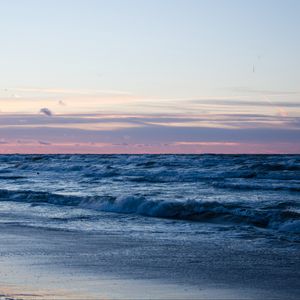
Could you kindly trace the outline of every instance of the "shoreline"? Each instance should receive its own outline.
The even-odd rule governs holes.
[[[87,233],[19,226],[17,225],[1,224],[0,242],[1,246],[0,270],[0,294],[14,298],[31,299],[176,299],[297,299],[300,291],[296,284],[299,277],[299,258],[293,266],[289,264],[290,258],[284,258],[285,253],[271,257],[271,249],[262,256],[267,249],[252,251],[241,252],[233,240],[224,245],[220,245],[203,241],[202,245],[178,243],[168,240],[151,240],[126,237],[115,234]],[[189,257],[181,257],[180,253],[189,253]],[[271,270],[273,274],[265,275]]]

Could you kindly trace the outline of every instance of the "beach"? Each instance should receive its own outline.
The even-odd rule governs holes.
[[[271,245],[265,247],[253,245],[253,241],[226,241],[220,243],[204,238],[202,242],[193,242],[158,239],[151,237],[137,238],[116,234],[89,233],[84,235],[75,231],[73,232],[25,227],[14,225],[1,225],[0,294],[17,299],[263,299],[297,299],[299,295],[300,262],[298,249],[284,248],[279,251],[273,251]]]

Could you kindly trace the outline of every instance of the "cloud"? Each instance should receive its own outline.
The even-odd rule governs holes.
[[[53,114],[50,109],[46,108],[42,108],[40,109],[40,113],[41,113],[47,116],[52,116]]]
[[[17,145],[18,144],[23,144],[21,145],[26,144],[31,144],[31,140],[29,139],[25,139],[21,140],[23,139],[20,139],[16,140]]]
[[[39,140],[38,143],[42,145],[51,145],[51,143],[49,142]]]
[[[114,114],[58,115],[54,118],[44,118],[45,113],[43,110],[43,115],[31,114],[1,115],[0,122],[0,131],[1,141],[14,141],[15,148],[10,148],[9,144],[1,144],[0,151],[5,149],[22,151],[24,145],[28,148],[28,152],[35,147],[36,151],[54,152],[58,149],[68,152],[89,152],[94,153],[125,152],[164,153],[173,151],[188,153],[195,151],[219,151],[218,149],[247,152],[246,144],[250,146],[255,150],[251,145],[259,145],[257,151],[262,152],[271,149],[271,145],[280,144],[279,151],[299,151],[300,121],[299,117],[257,114],[205,114],[189,116],[184,114],[180,115],[170,114],[158,115],[154,114],[150,115],[121,115]],[[76,144],[81,145],[73,149]],[[44,148],[40,145],[49,145]],[[265,149],[263,145],[268,145]]]
[[[30,140],[21,146],[12,139],[9,144],[0,147],[0,153],[72,153],[94,153],[119,154],[126,153],[131,154],[156,153],[158,154],[167,153],[229,153],[233,154],[238,153],[299,153],[300,143],[283,143],[279,142],[275,143],[253,143],[243,142],[239,143],[217,142],[197,142],[193,143],[187,142],[177,142],[169,144],[163,143],[141,143],[121,144],[103,143],[99,142],[95,143],[77,142],[79,143],[69,142],[65,142],[53,143],[46,147],[42,147],[38,141]]]
[[[236,146],[240,145],[240,143],[234,142],[187,142],[181,141],[183,142],[176,142],[170,145],[186,145],[191,146],[189,145],[198,146]]]
[[[51,88],[15,88],[14,90],[19,92],[34,93],[52,94],[59,95],[81,95],[85,96],[92,95],[110,95],[108,94],[115,95],[132,95],[132,93],[127,91],[111,90],[104,90],[84,89],[71,89]]]
[[[197,129],[206,128],[219,128],[224,129],[228,128],[244,130],[245,129],[265,128],[282,129],[300,129],[300,117],[290,116],[255,114],[202,114],[190,116],[184,115],[176,115],[172,114],[168,115],[134,115],[100,114],[64,115],[60,114],[53,118],[48,118],[38,115],[29,114],[27,115],[23,114],[21,115],[1,115],[0,122],[0,128],[16,128],[21,127],[23,130],[31,128],[35,128],[42,127],[50,129],[58,128],[62,130],[65,129],[80,129],[88,131],[118,131],[124,129],[140,128],[154,128],[152,129],[165,128],[193,128]],[[123,139],[129,139],[131,133],[124,135]],[[44,111],[40,113],[47,114]]]
[[[236,106],[253,106],[255,107],[260,106],[270,107],[279,106],[300,108],[300,102],[293,102],[289,101],[285,102],[281,101],[280,102],[276,101],[272,101],[262,100],[259,101],[255,100],[251,101],[247,100],[243,100],[235,99],[237,100],[231,99],[195,99],[188,102],[196,104],[215,105]]]
[[[229,90],[236,92],[246,93],[258,95],[278,96],[295,95],[299,95],[300,93],[299,91],[287,91],[271,90],[255,89],[247,87],[232,87],[234,88],[229,88]]]

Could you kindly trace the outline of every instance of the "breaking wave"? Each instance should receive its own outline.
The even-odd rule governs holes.
[[[275,230],[282,232],[286,232],[300,234],[300,214],[298,208],[298,204],[292,201],[289,202],[269,203],[258,205],[248,205],[242,202],[229,202],[194,200],[177,201],[165,200],[153,200],[138,196],[117,197],[109,196],[90,196],[84,197],[26,190],[22,191],[0,190],[0,201],[7,201],[26,202],[34,205],[44,203],[55,205],[79,207],[107,212],[111,212],[127,214],[136,214],[151,217],[193,221],[200,222],[208,222],[226,224],[240,224]]]

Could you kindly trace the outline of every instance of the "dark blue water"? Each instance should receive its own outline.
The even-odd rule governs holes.
[[[56,228],[67,230],[82,230],[121,231],[141,234],[145,232],[172,237],[181,232],[189,236],[206,233],[208,234],[247,237],[261,239],[286,240],[293,243],[300,242],[300,155],[295,155],[1,155],[0,160],[0,217],[2,224],[15,222],[29,226],[36,226]]]

